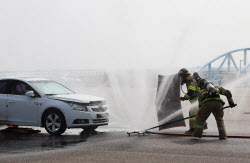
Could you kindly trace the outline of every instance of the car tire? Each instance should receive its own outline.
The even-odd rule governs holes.
[[[44,121],[44,126],[47,132],[52,135],[60,135],[65,132],[65,131],[67,127],[65,118],[63,114],[64,113],[62,113],[58,110],[50,110],[46,112],[44,116],[43,123]]]

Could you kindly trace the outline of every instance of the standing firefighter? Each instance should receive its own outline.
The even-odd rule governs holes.
[[[189,100],[191,104],[192,104],[197,101],[200,90],[196,81],[194,77],[189,73],[187,69],[183,68],[178,72],[178,74],[181,79],[181,85],[182,85],[186,84],[187,89],[187,93],[183,96],[185,97],[180,97],[180,98],[182,101]],[[184,132],[187,134],[193,134],[195,131],[195,127],[196,117],[194,117],[189,119],[189,123],[190,129]],[[189,112],[189,116],[193,116],[197,115],[198,109],[199,109],[197,105],[191,107]],[[204,129],[207,129],[207,125],[208,124],[204,123]]]
[[[196,125],[195,132],[194,136],[197,137],[201,138],[203,131],[203,125],[205,121],[206,121],[212,112],[216,120],[219,133],[219,139],[226,139],[226,132],[223,117],[224,114],[223,109],[224,102],[220,97],[220,95],[224,95],[226,96],[230,106],[235,107],[234,101],[233,101],[231,92],[230,91],[223,88],[224,87],[215,86],[210,82],[204,79],[199,79],[198,84],[201,89],[198,99],[199,105],[199,110],[196,119]]]

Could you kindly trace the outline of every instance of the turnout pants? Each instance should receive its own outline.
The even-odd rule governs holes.
[[[192,105],[189,112],[189,116],[196,116],[198,114],[199,106],[198,108],[198,104],[196,101],[196,103]],[[196,117],[191,117],[193,118],[189,118],[189,123],[190,129],[193,128],[195,128],[196,124]],[[207,125],[206,121],[205,123],[204,121],[204,125]]]
[[[222,102],[214,100],[213,101],[209,101],[204,104],[199,110],[197,115],[196,120],[195,135],[193,136],[200,137],[201,137],[203,132],[203,124],[206,121],[212,112],[216,120],[219,133],[219,137],[222,138],[226,138],[226,132],[223,117],[224,114],[223,109]]]

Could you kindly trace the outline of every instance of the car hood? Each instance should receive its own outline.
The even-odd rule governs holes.
[[[56,95],[46,96],[50,99],[60,100],[65,101],[73,102],[84,103],[89,103],[91,101],[104,101],[104,99],[100,97],[87,95],[79,94],[66,94],[64,95]]]

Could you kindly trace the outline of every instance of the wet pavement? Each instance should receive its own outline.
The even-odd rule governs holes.
[[[118,129],[113,129],[109,127],[105,127],[91,132],[80,129],[68,129],[63,135],[59,136],[55,136],[48,134],[44,128],[36,127],[21,127],[17,129],[13,128],[7,128],[7,126],[0,126],[0,156],[15,154],[19,154],[39,152],[51,150],[55,150],[67,148],[73,148],[77,146],[84,146],[89,139],[94,137],[96,139],[94,143],[99,141],[99,140],[103,141],[103,139],[107,140],[108,139],[107,135],[112,138],[117,133],[124,133],[120,135],[122,140],[128,138],[128,136],[125,129],[119,131]],[[250,121],[244,121],[226,121],[227,133],[229,135],[233,135],[250,136]],[[209,129],[203,132],[205,133],[203,134],[218,135],[217,127],[216,126],[216,122],[210,118],[209,125]],[[161,131],[163,132],[172,133],[183,134],[186,128],[180,127],[182,128],[174,128]],[[175,136],[164,136],[171,139]],[[135,136],[139,138],[137,134],[131,136]],[[215,138],[207,138],[210,139],[217,139]],[[154,130],[152,130],[158,132],[160,131]],[[150,137],[154,137],[152,134]],[[175,137],[177,139],[181,137]],[[188,136],[187,139],[191,139]],[[140,137],[143,138],[143,136]]]
[[[67,162],[154,162],[227,162],[250,162],[250,139],[234,139],[220,140],[217,138],[203,138],[198,140],[191,137],[184,137],[160,135],[148,135],[142,136],[136,135],[128,136],[125,130],[115,130],[110,127],[99,128],[94,132],[87,132],[80,129],[70,129],[60,136],[51,136],[42,128],[37,127],[33,130],[41,130],[41,132],[4,132],[6,127],[0,128],[0,163],[18,162],[22,163],[25,162],[29,163],[38,162],[44,163],[45,162],[62,163]],[[250,135],[250,121],[238,121],[226,120],[226,126],[228,129],[228,135]],[[212,134],[217,135],[218,133],[215,121],[214,121],[212,117],[208,124],[209,129],[205,131],[205,134]],[[166,132],[175,133],[183,133],[187,128],[175,128],[167,130]]]
[[[1,155],[12,154],[17,154],[33,152],[37,152],[47,150],[51,150],[63,148],[69,146],[73,146],[79,143],[84,142],[88,139],[89,136],[97,134],[97,132],[96,131],[88,132],[79,129],[72,132],[72,130],[68,130],[64,135],[58,136],[54,136],[47,133],[44,129],[36,127],[36,128],[30,128],[21,127],[17,129],[13,128],[7,128],[7,126],[5,126],[0,128],[0,157]]]
[[[234,139],[220,140],[217,138],[203,138],[198,140],[190,137],[179,137],[160,135],[150,135],[140,136],[136,135],[128,137],[126,132],[119,131],[119,132],[110,131],[108,132],[97,132],[97,134],[91,136],[86,139],[87,141],[65,145],[60,143],[68,140],[76,139],[79,140],[80,135],[71,136],[69,135],[61,136],[64,138],[54,138],[50,139],[48,135],[41,133],[37,134],[34,138],[40,138],[36,136],[41,135],[42,140],[38,141],[31,140],[31,142],[37,145],[30,145],[31,149],[26,149],[18,154],[2,155],[0,158],[0,162],[9,163],[15,162],[20,163],[31,163],[35,162],[38,163],[51,162],[55,163],[82,162],[88,163],[99,162],[109,162],[113,163],[122,162],[163,162],[161,163],[170,162],[210,162],[230,163],[239,162],[250,162],[250,139]],[[41,145],[44,143],[51,147]],[[16,142],[20,143],[18,138]]]

